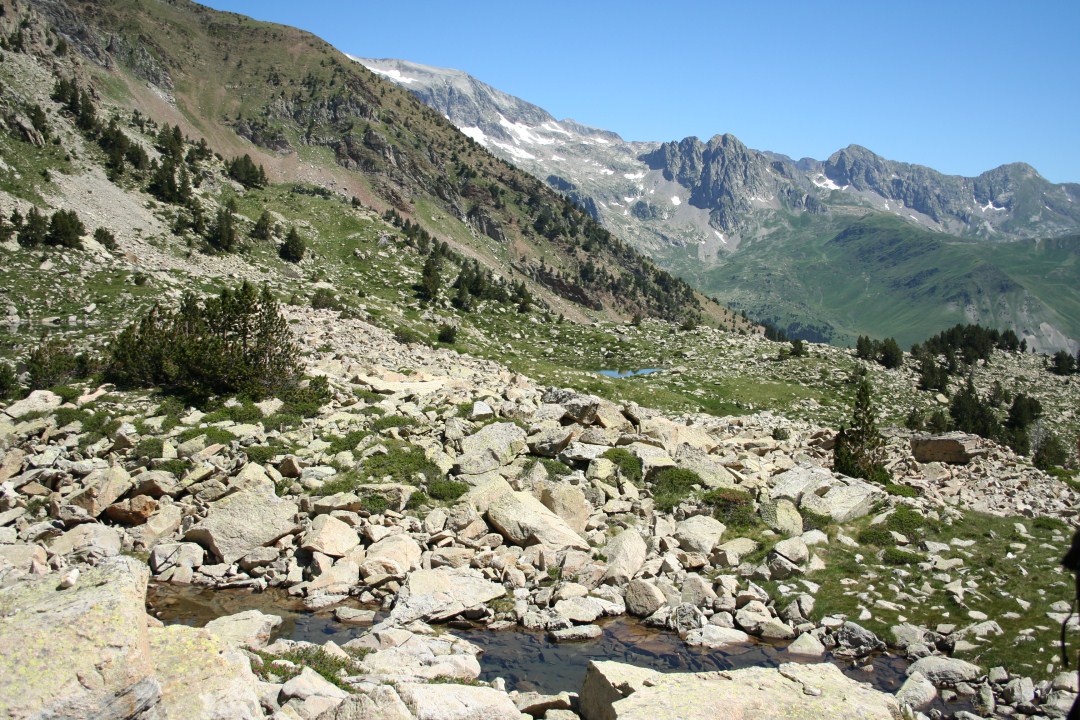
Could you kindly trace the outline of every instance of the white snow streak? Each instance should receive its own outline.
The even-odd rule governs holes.
[[[535,132],[535,129],[521,123],[515,123],[510,121],[499,113],[499,122],[502,127],[506,128],[517,143],[541,145],[555,144],[553,139],[543,137]]]
[[[525,160],[536,160],[535,156],[516,146],[504,143],[493,142],[493,146],[500,148],[514,157]]]
[[[472,139],[481,144],[486,145],[488,141],[486,134],[478,127],[467,127],[459,129],[461,132]]]
[[[404,75],[397,69],[383,69],[372,67],[367,68],[377,74],[388,78],[397,83],[407,85],[418,81],[416,78],[411,78]]]
[[[636,180],[643,179],[646,173],[643,171],[636,173],[624,173],[623,177],[629,180]]]
[[[671,197],[671,203],[675,206],[679,206],[682,202],[680,198],[676,195]]]

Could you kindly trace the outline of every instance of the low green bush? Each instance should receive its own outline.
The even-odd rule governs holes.
[[[883,551],[882,558],[882,562],[887,565],[898,566],[912,565],[921,561],[922,557],[917,554],[894,547],[888,547]]]
[[[428,482],[428,494],[436,500],[449,501],[457,500],[469,490],[469,485],[463,482],[454,481],[443,479]]]
[[[380,432],[385,429],[394,428],[410,427],[416,424],[415,420],[406,416],[396,415],[379,417],[373,421],[371,427],[374,432]]]
[[[803,528],[804,532],[812,530],[823,530],[834,522],[831,516],[811,510],[807,508],[803,508],[799,510],[803,521]]]
[[[674,467],[666,467],[657,472],[654,480],[653,495],[656,508],[664,512],[669,512],[690,496],[694,486],[703,484],[700,478],[693,470]]]
[[[387,454],[374,454],[364,459],[361,465],[361,474],[380,479],[387,476],[391,477],[393,482],[409,484],[416,484],[416,477],[419,473],[429,482],[441,478],[443,474],[438,467],[426,457],[423,449],[413,445],[395,444],[389,447]]]
[[[702,497],[702,503],[713,508],[713,514],[715,518],[730,528],[741,529],[752,527],[760,522],[754,508],[754,502],[752,496],[748,493],[734,489],[721,488],[706,492]]]
[[[921,494],[918,488],[912,486],[899,484],[892,482],[885,484],[884,489],[889,495],[900,497],[915,498],[920,496]]]
[[[886,528],[902,534],[910,538],[918,538],[928,527],[928,521],[916,511],[905,505],[898,505],[889,516],[885,524]]]
[[[870,526],[860,531],[856,538],[857,542],[862,545],[871,545],[883,548],[891,547],[895,546],[896,542],[889,530],[879,524],[874,526]]]
[[[638,457],[629,451],[623,448],[611,448],[603,453],[601,457],[611,460],[616,466],[621,477],[639,487],[642,487],[642,462]]]

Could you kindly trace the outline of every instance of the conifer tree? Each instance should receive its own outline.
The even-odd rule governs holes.
[[[877,429],[871,394],[871,385],[864,372],[859,377],[850,428],[841,428],[836,438],[834,449],[834,470],[847,476],[862,478],[875,482],[886,483],[892,479],[884,466],[884,441]]]

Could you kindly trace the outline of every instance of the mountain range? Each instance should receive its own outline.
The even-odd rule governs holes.
[[[750,149],[731,134],[666,142],[630,142],[613,132],[555,118],[543,109],[492,87],[462,72],[402,61],[353,58],[376,73],[404,87],[484,147],[562,192],[605,226],[708,295],[808,339],[850,343],[856,335],[891,336],[910,344],[958,321],[1013,328],[1038,349],[1076,348],[1080,332],[1077,293],[1080,281],[1080,184],[1051,184],[1029,165],[1012,162],[972,178],[942,174],[928,167],[887,160],[856,144],[839,150],[823,161]],[[851,282],[836,288],[838,271]]]

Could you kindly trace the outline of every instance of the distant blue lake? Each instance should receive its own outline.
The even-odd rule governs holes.
[[[604,376],[612,378],[625,378],[646,375],[660,371],[662,368],[645,368],[647,369],[631,370],[599,370],[597,373]]]

